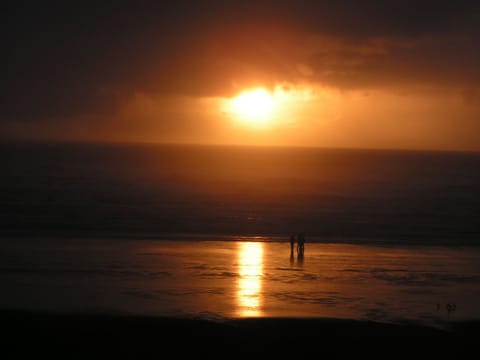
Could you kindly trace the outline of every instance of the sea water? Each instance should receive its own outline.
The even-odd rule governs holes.
[[[73,144],[19,144],[1,144],[2,174],[0,178],[0,265],[1,307],[48,309],[58,311],[101,311],[183,316],[225,317],[248,316],[293,316],[362,318],[383,320],[410,319],[425,321],[478,318],[479,287],[480,181],[480,155],[468,153],[208,146]],[[304,232],[307,241],[304,259],[290,253],[289,235]]]

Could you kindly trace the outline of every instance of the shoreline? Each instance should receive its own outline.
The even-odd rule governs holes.
[[[249,242],[282,243],[289,244],[290,234],[280,235],[275,234],[263,235],[248,235],[177,233],[159,234],[86,234],[81,235],[63,234],[37,234],[39,233],[25,234],[9,234],[0,236],[0,244],[4,241],[14,240],[19,241],[40,240],[91,241],[144,241],[173,242]],[[446,238],[440,239],[436,237],[436,242],[430,238],[420,239],[372,237],[347,238],[314,236],[307,236],[306,244],[345,245],[391,247],[467,247],[477,248],[480,247],[480,241],[460,241],[456,238]]]

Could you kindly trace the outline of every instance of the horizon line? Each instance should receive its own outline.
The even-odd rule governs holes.
[[[479,154],[480,150],[468,149],[449,149],[427,148],[380,147],[338,146],[291,145],[261,144],[225,143],[180,142],[166,141],[138,141],[106,140],[80,139],[76,140],[68,139],[54,139],[0,138],[0,144],[11,143],[34,144],[85,145],[109,145],[152,146],[194,146],[217,147],[230,147],[259,148],[294,149],[300,150],[309,149],[327,150],[350,151],[380,151],[403,152],[447,153],[462,153]]]

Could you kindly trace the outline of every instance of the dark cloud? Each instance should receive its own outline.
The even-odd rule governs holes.
[[[244,83],[308,80],[321,82],[340,87],[396,86],[401,83],[416,82],[453,85],[466,89],[477,86],[479,79],[480,50],[479,41],[480,6],[474,1],[264,1],[198,1],[107,3],[50,4],[43,2],[33,5],[24,4],[7,7],[3,16],[3,40],[6,63],[1,102],[0,121],[22,121],[57,118],[79,115],[109,113],[135,92],[179,94],[196,96],[229,94]],[[326,45],[302,43],[303,39],[317,36],[326,40]],[[309,66],[313,73],[306,77],[296,70],[299,64]]]
[[[316,80],[344,88],[374,88],[378,87],[399,88],[407,86],[418,85],[464,88],[477,88],[480,78],[480,44],[473,37],[461,37],[440,36],[436,37],[424,37],[408,39],[398,39],[386,38],[360,44],[344,44],[331,49],[326,44],[326,49],[315,50],[306,62],[312,68],[317,70]]]

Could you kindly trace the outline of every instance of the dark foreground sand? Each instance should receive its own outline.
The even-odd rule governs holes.
[[[203,320],[171,318],[120,316],[108,315],[67,315],[0,310],[3,333],[2,339],[3,351],[16,358],[44,356],[66,358],[110,358],[114,356],[153,357],[158,358],[183,356],[198,357],[203,354],[218,354],[214,357],[229,358],[257,351],[278,356],[303,352],[322,354],[337,354],[378,355],[385,358],[396,357],[400,354],[419,354],[423,350],[428,355],[440,355],[453,354],[457,356],[470,350],[468,345],[474,345],[480,338],[480,323],[476,322],[451,324],[447,329],[442,329],[411,325],[398,325],[363,321],[332,319],[312,319],[266,318],[232,320],[225,322],[215,322]],[[218,356],[219,351],[224,351],[223,356]]]

